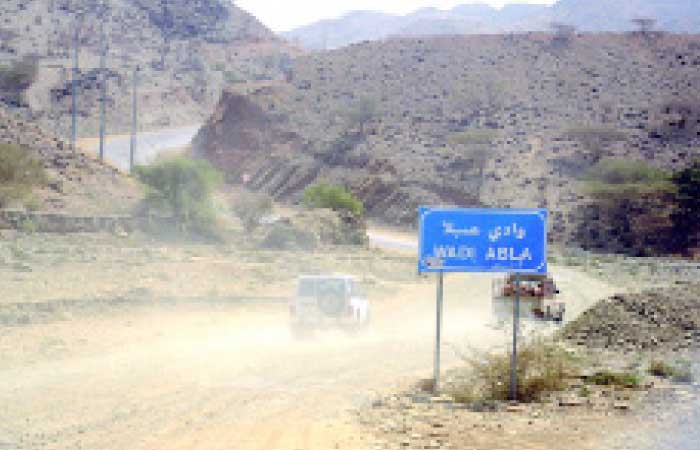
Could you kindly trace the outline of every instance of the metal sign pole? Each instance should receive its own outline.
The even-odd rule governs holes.
[[[436,343],[434,357],[434,385],[433,389],[435,393],[439,392],[440,372],[440,357],[441,337],[442,317],[443,295],[443,286],[444,274],[442,271],[438,273],[436,307]]]
[[[510,399],[517,402],[517,341],[519,330],[520,302],[520,276],[517,272],[515,275],[515,284],[514,288],[515,292],[515,299],[513,307],[513,333],[512,354],[511,369],[510,392]]]

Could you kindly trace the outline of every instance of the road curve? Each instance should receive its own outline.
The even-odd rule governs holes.
[[[189,145],[200,128],[199,124],[191,126],[165,129],[149,132],[142,132],[137,134],[136,151],[134,156],[135,164],[147,164],[153,161],[159,154],[170,151],[183,149]],[[129,170],[131,137],[127,135],[109,136],[105,145],[105,156],[106,160],[120,169],[125,171]],[[82,147],[91,152],[99,154],[99,140],[94,138],[81,140]]]

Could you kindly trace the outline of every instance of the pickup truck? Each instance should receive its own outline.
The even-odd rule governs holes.
[[[354,277],[347,275],[315,275],[298,277],[296,296],[290,300],[289,309],[292,331],[296,336],[321,329],[337,328],[349,331],[358,330],[367,326],[369,322],[369,302],[361,287]]]

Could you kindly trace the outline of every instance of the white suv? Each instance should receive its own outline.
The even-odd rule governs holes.
[[[318,329],[336,327],[351,330],[359,329],[367,325],[369,320],[369,304],[367,298],[354,277],[346,275],[319,275],[315,276],[302,276],[298,278],[296,297],[290,301],[289,308],[293,333],[301,333]]]

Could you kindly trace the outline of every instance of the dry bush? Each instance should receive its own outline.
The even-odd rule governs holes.
[[[33,59],[29,58],[15,62],[8,66],[0,66],[0,95],[6,103],[18,105],[23,104],[23,96],[25,91],[35,82],[38,72],[38,67],[37,62]]]
[[[22,202],[28,199],[31,195],[33,189],[47,183],[47,176],[42,163],[38,160],[32,157],[29,150],[16,145],[6,144],[0,144],[0,208],[4,208],[9,206],[14,202]]]
[[[235,215],[240,219],[243,226],[247,232],[252,232],[260,226],[263,218],[272,212],[273,204],[272,198],[268,195],[255,193],[243,193],[236,198],[232,204],[232,209]]]
[[[652,375],[665,378],[669,378],[677,382],[692,382],[693,378],[689,361],[678,361],[674,364],[667,363],[666,361],[655,359],[650,362],[648,373]]]
[[[567,388],[567,380],[576,374],[577,360],[559,344],[551,340],[538,337],[528,341],[519,348],[517,370],[518,379],[517,396],[518,400],[524,402],[539,401],[545,393],[560,391]],[[505,401],[510,399],[511,351],[484,352],[475,352],[470,356],[463,356],[467,376],[453,387],[450,393],[458,402],[469,403],[488,401]]]
[[[317,237],[310,231],[298,228],[289,223],[279,222],[272,225],[266,235],[260,243],[261,248],[272,250],[304,250],[308,251],[313,250],[317,247],[319,243]]]
[[[690,140],[696,140],[700,135],[700,107],[698,106],[700,99],[696,94],[688,93],[686,98],[678,99],[670,99],[660,104],[657,110],[656,115],[651,125],[651,136],[669,141],[677,141],[684,142]]]

